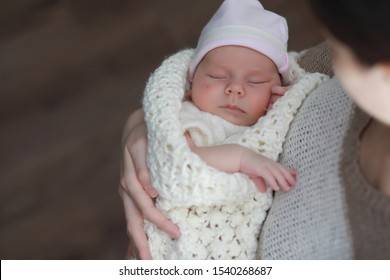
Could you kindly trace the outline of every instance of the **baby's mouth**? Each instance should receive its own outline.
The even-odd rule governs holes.
[[[232,104],[228,104],[221,107],[227,109],[228,109],[235,112],[241,113],[245,113],[246,112],[237,106],[238,105]]]

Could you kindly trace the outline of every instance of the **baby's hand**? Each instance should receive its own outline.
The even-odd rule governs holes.
[[[241,169],[240,171],[248,175],[253,181],[260,192],[265,192],[267,188],[266,184],[272,188],[273,190],[277,191],[281,188],[285,191],[289,191],[296,182],[296,171],[293,169],[288,169],[279,163],[272,160],[268,158],[258,154],[248,149],[248,150],[244,152],[241,161]]]
[[[290,88],[290,86],[276,86],[278,85],[271,87],[271,94],[270,101],[268,105],[267,110],[273,109],[272,108],[275,102],[285,94]]]

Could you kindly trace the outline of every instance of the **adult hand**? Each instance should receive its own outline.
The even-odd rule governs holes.
[[[130,238],[130,244],[127,258],[151,259],[152,258],[144,228],[144,219],[149,221],[174,238],[178,238],[180,234],[178,227],[166,218],[155,206],[153,200],[158,194],[151,184],[150,174],[146,162],[147,143],[146,124],[144,123],[142,110],[136,110],[129,118],[126,124],[123,135],[122,146],[123,157],[121,167],[121,175],[119,192],[122,197],[127,226],[127,231]]]

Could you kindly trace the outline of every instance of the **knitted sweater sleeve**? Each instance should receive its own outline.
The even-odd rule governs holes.
[[[209,166],[188,147],[179,119],[179,114],[185,91],[188,86],[187,73],[190,60],[193,54],[193,50],[183,50],[166,59],[162,64],[150,77],[144,92],[143,105],[148,131],[148,149],[147,162],[150,169],[153,184],[160,196],[160,207],[167,209],[178,206],[207,205],[218,205],[246,199],[257,191],[252,181],[246,175],[239,173],[228,174]],[[282,149],[283,142],[290,123],[295,113],[307,94],[320,84],[327,76],[320,74],[308,74],[296,64],[296,55],[292,54],[292,64],[290,76],[294,85],[288,93],[275,104],[273,109],[258,121],[253,127],[249,128],[237,139],[237,143],[248,147],[271,158],[276,160]]]

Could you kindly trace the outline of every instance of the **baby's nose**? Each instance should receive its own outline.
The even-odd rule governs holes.
[[[228,95],[232,94],[236,94],[240,97],[244,96],[244,90],[241,84],[237,83],[232,83],[228,85],[225,90],[225,94]]]

